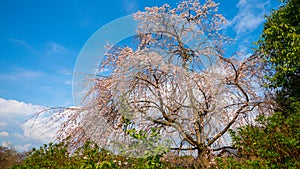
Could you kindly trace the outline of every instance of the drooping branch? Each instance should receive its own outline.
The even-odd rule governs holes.
[[[151,127],[163,126],[164,130],[159,133],[164,140],[171,137],[173,150],[182,150],[189,149],[181,145],[186,144],[199,153],[210,150],[214,150],[214,146],[225,145],[228,140],[224,137],[229,129],[233,129],[247,122],[240,114],[256,115],[264,103],[264,96],[261,91],[261,78],[263,74],[259,73],[261,66],[259,57],[253,56],[244,59],[236,55],[229,57],[224,56],[224,46],[229,39],[221,34],[221,26],[225,21],[223,17],[214,11],[218,5],[212,1],[202,4],[198,1],[184,1],[172,9],[167,6],[148,8],[143,12],[137,12],[135,18],[138,22],[138,29],[139,43],[137,48],[123,47],[112,47],[99,66],[99,75],[95,80],[94,84],[87,95],[87,102],[84,109],[70,117],[68,122],[73,125],[66,133],[74,135],[78,140],[91,138],[104,145],[109,145],[114,142],[120,144],[124,143],[127,147],[135,142],[130,138],[125,137],[124,132],[129,125],[137,131],[144,131],[151,134]]]

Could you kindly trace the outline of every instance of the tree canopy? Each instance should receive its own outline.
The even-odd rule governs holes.
[[[269,17],[267,17],[267,21],[264,26],[263,34],[262,35],[262,39],[259,44],[260,46],[260,51],[265,56],[266,62],[270,67],[269,76],[270,82],[269,87],[277,89],[278,93],[277,100],[279,104],[281,104],[282,109],[288,108],[289,100],[293,102],[293,100],[299,101],[300,95],[300,59],[299,55],[300,51],[300,7],[300,0],[289,0],[285,1],[285,5],[281,7],[277,10],[273,11]]]
[[[224,57],[224,47],[231,39],[222,34],[222,25],[227,22],[222,15],[217,12],[218,4],[210,0],[203,4],[197,0],[193,1],[189,0],[180,2],[177,7],[173,8],[166,4],[160,7],[149,7],[135,14],[135,18],[138,22],[137,32],[138,44],[136,48],[128,46],[108,46],[108,51],[102,62],[100,62],[99,71],[89,94],[82,110],[69,116],[67,121],[62,129],[64,135],[71,135],[76,145],[89,139],[96,141],[100,145],[106,146],[119,152],[125,149],[130,156],[142,156],[146,153],[158,153],[153,148],[165,147],[170,150],[197,156],[208,163],[213,151],[220,150],[226,146],[230,145],[230,138],[227,131],[252,122],[254,115],[268,112],[268,101],[265,96],[265,92],[262,87],[264,72],[259,54],[244,58],[235,53],[230,57]],[[153,135],[160,136],[159,140],[151,138]]]

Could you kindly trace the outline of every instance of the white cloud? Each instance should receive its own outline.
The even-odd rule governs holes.
[[[29,142],[33,141],[34,142],[47,143],[55,139],[55,134],[56,130],[54,129],[57,125],[50,123],[50,114],[44,113],[38,114],[44,109],[42,106],[34,105],[30,103],[26,103],[15,100],[7,100],[0,97],[0,117],[3,122],[1,122],[6,129],[14,129],[13,134],[9,135],[9,133],[5,132],[0,132],[0,137],[8,137],[12,141],[14,145],[19,145],[19,141],[24,142],[24,141]]]
[[[64,84],[71,85],[72,85],[72,81],[68,80],[64,82],[66,83]]]
[[[0,134],[0,138],[5,137],[6,141],[1,144],[7,146],[13,145],[18,150],[26,150],[31,147],[55,141],[58,128],[59,128],[61,123],[64,119],[59,115],[55,114],[60,110],[50,109],[46,111],[45,107],[40,106],[15,100],[7,100],[0,97],[0,117],[1,121],[0,124],[3,128],[1,130]],[[69,110],[60,113],[65,114],[71,113],[71,110]]]
[[[60,44],[56,42],[50,41],[44,43],[42,48],[40,47],[35,46],[29,43],[28,42],[21,39],[15,38],[11,38],[10,40],[13,44],[18,46],[24,49],[25,49],[31,53],[31,54],[36,55],[46,56],[53,55],[58,55],[65,54],[68,52],[67,48]]]
[[[15,138],[19,140],[23,140],[22,141],[26,140],[24,136],[25,135],[23,135],[19,133],[15,133],[17,132],[10,134]]]
[[[43,73],[39,72],[27,70],[26,71],[22,70],[22,73],[19,73],[19,76],[22,77],[29,79],[37,78],[41,76],[42,74]]]
[[[264,16],[266,12],[266,6],[270,4],[270,1],[249,0],[240,0],[238,4],[237,3],[237,8],[239,9],[237,14],[233,19],[229,21],[227,26],[232,26],[237,34],[237,36],[240,36],[246,33],[250,33],[256,29],[259,25],[263,23],[264,19]]]
[[[18,67],[20,68],[16,68],[15,71],[7,74],[0,74],[0,79],[2,80],[17,81],[30,80],[38,78],[43,74],[40,72],[34,71],[22,68]]]
[[[5,147],[11,147],[11,145],[12,145],[10,141],[6,141],[8,142],[2,142],[2,146]]]
[[[0,122],[0,129],[5,127],[6,125],[7,127],[7,123],[4,122]]]
[[[50,55],[57,54],[55,55],[60,54],[64,54],[68,52],[68,50],[63,46],[57,43],[53,42],[49,42],[45,45],[47,46],[46,55]]]
[[[8,137],[9,135],[9,133],[7,132],[0,132],[0,137]]]
[[[34,46],[33,46],[27,42],[23,40],[16,38],[11,38],[10,41],[14,44],[31,52],[32,53],[37,54],[38,52]]]
[[[0,74],[0,79],[3,80],[15,80],[17,79],[13,76],[8,74]]]
[[[58,72],[64,75],[72,75],[73,74],[73,70],[70,70],[66,68],[61,68],[63,69],[59,69]]]
[[[11,38],[10,41],[15,44],[17,45],[24,46],[24,47],[28,46],[28,43],[26,41],[16,38]]]
[[[0,116],[7,117],[12,116],[12,114],[17,115],[22,115],[27,116],[36,113],[42,109],[42,107],[41,106],[33,105],[30,103],[26,103],[15,100],[8,100],[1,98],[0,99]]]
[[[122,3],[126,12],[131,13],[132,13],[136,12],[137,8],[138,4],[137,6],[137,1],[135,0],[122,0]]]
[[[53,121],[49,118],[51,117],[38,117],[37,119],[33,118],[27,121],[21,125],[21,127],[23,131],[22,135],[26,138],[24,139],[30,139],[35,140],[42,143],[47,143],[55,140],[56,138],[56,133],[60,124],[61,123]]]
[[[240,0],[237,5],[238,6],[242,6],[247,4],[247,0]]]
[[[60,115],[64,114],[66,116],[69,114],[73,113],[74,109],[76,111],[76,107],[70,107],[70,109],[64,111],[57,114],[56,115],[53,111],[52,116],[46,115],[41,114],[39,117],[30,119],[21,125],[22,131],[23,129],[23,133],[22,135],[27,139],[29,138],[37,141],[43,143],[47,143],[55,141],[57,134],[57,132],[60,126],[65,119]]]
[[[26,145],[18,146],[13,147],[18,151],[27,151],[33,146],[30,144],[24,144]]]

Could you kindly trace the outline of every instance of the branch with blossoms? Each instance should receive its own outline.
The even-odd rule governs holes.
[[[144,12],[139,11],[134,16],[138,23],[137,33],[139,38],[139,44],[137,48],[123,47],[112,47],[100,64],[98,74],[88,94],[86,104],[81,111],[69,117],[69,124],[76,123],[73,127],[69,127],[65,132],[79,142],[90,138],[103,145],[108,145],[113,142],[118,142],[122,137],[125,145],[130,145],[132,139],[125,135],[130,130],[150,132],[153,127],[159,129],[159,133],[162,137],[161,143],[171,141],[171,150],[196,150],[199,156],[228,147],[230,140],[227,131],[252,122],[254,117],[262,112],[266,112],[270,103],[264,93],[263,84],[264,69],[259,54],[244,58],[237,54],[230,57],[224,57],[224,45],[228,43],[231,39],[221,34],[222,26],[226,21],[223,16],[217,13],[218,4],[210,0],[203,4],[196,0],[190,0],[179,3],[177,7],[172,8],[168,5],[157,7],[146,8]]]

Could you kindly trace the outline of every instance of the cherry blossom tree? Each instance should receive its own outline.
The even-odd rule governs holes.
[[[138,141],[140,135],[146,134],[143,138],[149,141],[151,133],[156,132],[160,137],[157,144],[151,146],[163,145],[174,151],[185,153],[196,154],[200,157],[206,157],[214,151],[230,146],[230,139],[226,131],[247,123],[251,123],[254,117],[260,113],[267,113],[268,107],[265,91],[262,87],[264,73],[261,59],[258,54],[246,57],[236,53],[229,57],[225,55],[225,47],[231,40],[222,34],[222,27],[226,22],[225,18],[217,13],[219,5],[210,0],[202,4],[197,0],[189,0],[179,3],[177,7],[173,8],[166,4],[160,7],[147,7],[144,11],[140,11],[135,14],[135,18],[138,22],[137,37],[137,47],[108,46],[108,52],[99,65],[99,70],[85,99],[82,109],[67,115],[67,119],[60,131],[61,136],[70,136],[75,145],[79,145],[86,140],[91,139],[106,147],[112,143],[125,143],[129,145],[133,141],[132,136]],[[134,149],[139,149],[136,143]]]

